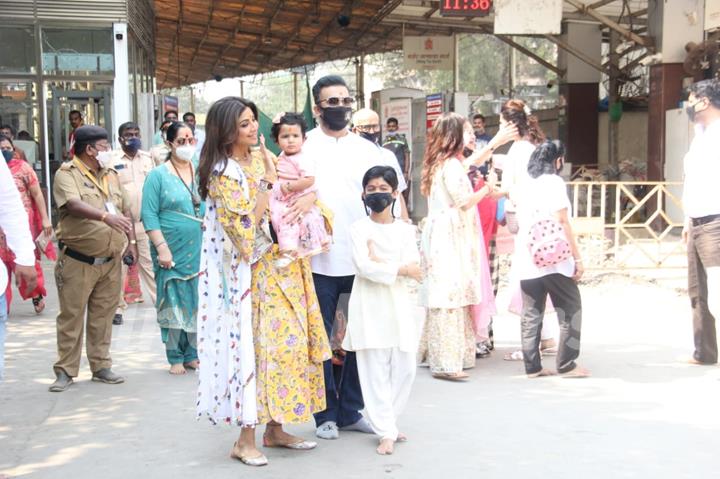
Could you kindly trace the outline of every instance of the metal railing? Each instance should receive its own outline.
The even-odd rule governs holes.
[[[630,182],[616,181],[572,181],[567,184],[573,207],[573,219],[580,246],[590,268],[601,269],[681,268],[686,266],[685,247],[681,237],[683,218],[681,198],[682,182],[672,182],[634,181]]]

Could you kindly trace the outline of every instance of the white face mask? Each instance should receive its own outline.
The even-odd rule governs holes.
[[[112,159],[112,152],[108,151],[99,151],[97,156],[96,158],[101,168],[105,168],[109,166],[110,166]]]
[[[194,145],[186,145],[184,146],[180,146],[175,149],[175,156],[180,160],[184,162],[190,162],[193,158],[195,154],[196,150]]]

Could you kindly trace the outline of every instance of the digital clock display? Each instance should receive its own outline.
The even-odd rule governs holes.
[[[492,0],[440,0],[440,16],[459,16],[466,17],[485,16],[489,15],[493,3]]]

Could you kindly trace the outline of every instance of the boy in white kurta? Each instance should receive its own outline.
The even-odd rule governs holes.
[[[363,179],[363,199],[367,208],[371,210],[370,216],[354,223],[350,229],[353,252],[353,260],[357,271],[349,304],[347,329],[343,344],[345,350],[356,352],[359,377],[364,399],[366,416],[375,432],[381,439],[377,450],[378,454],[392,454],[395,441],[407,439],[399,433],[396,422],[407,401],[415,375],[418,332],[413,313],[414,306],[408,287],[411,279],[419,281],[422,276],[414,226],[393,217],[392,206],[397,196],[398,177],[392,167],[378,166],[368,170]]]

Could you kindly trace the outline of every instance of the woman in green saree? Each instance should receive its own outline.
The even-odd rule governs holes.
[[[151,242],[151,251],[157,287],[157,298],[156,302],[157,320],[161,328],[162,339],[166,346],[166,352],[171,374],[185,374],[187,369],[198,369],[198,359],[196,345],[196,322],[198,298],[198,278],[202,232],[201,228],[204,206],[198,195],[194,169],[191,162],[195,152],[195,140],[189,125],[175,122],[167,130],[167,142],[171,152],[167,161],[150,172],[144,184],[141,214],[143,223]]]

